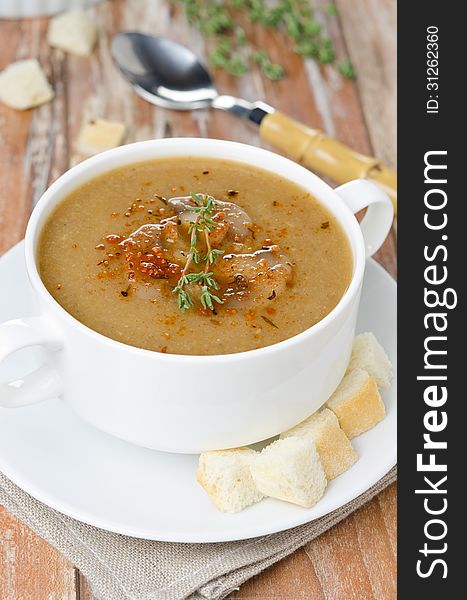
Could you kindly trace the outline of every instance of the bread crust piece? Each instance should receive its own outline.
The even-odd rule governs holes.
[[[328,408],[334,412],[343,431],[351,439],[367,431],[373,427],[385,417],[385,407],[380,395],[375,379],[362,369],[355,369],[346,375],[326,404]]]
[[[53,99],[54,93],[39,63],[36,59],[27,59],[18,61],[7,66],[0,74],[0,100],[9,106],[18,110],[26,110],[41,105]]]
[[[314,442],[327,478],[329,480],[333,479],[347,470],[358,460],[358,454],[354,449],[350,441],[340,426],[337,417],[331,410],[324,408],[323,410],[312,415],[294,427],[281,434],[280,437],[285,438],[293,436],[300,437],[310,437]]]
[[[84,155],[94,155],[100,152],[116,147],[121,144],[125,133],[125,125],[120,122],[114,122],[101,119],[97,119],[83,126],[80,134],[77,146],[79,152]]]
[[[204,488],[219,511],[233,513],[238,512],[250,505],[260,500],[265,496],[257,489],[251,474],[250,467],[256,458],[258,453],[248,448],[237,448],[228,450],[204,452],[200,455],[196,477],[198,482]]]
[[[356,336],[354,340],[351,356],[347,370],[348,373],[358,368],[365,370],[375,379],[378,386],[382,389],[389,389],[392,378],[392,365],[384,349],[371,331]]]
[[[83,56],[90,55],[92,52],[97,40],[97,28],[95,24],[82,9],[76,9],[59,15],[50,20],[47,36],[47,39],[50,46],[57,48],[69,53]]]
[[[308,508],[316,504],[323,495],[327,484],[326,476],[313,442],[310,438],[291,437],[277,440],[262,450],[251,466],[251,473],[259,491],[268,496],[293,503]]]

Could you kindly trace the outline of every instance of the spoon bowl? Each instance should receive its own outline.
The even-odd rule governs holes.
[[[112,41],[111,50],[113,58],[125,77],[131,84],[137,93],[146,100],[158,106],[175,110],[190,110],[209,107],[218,95],[209,73],[193,53],[185,47],[168,39],[135,32],[125,32],[116,35]]]

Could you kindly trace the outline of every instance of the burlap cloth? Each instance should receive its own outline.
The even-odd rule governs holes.
[[[33,498],[0,473],[0,504],[30,527],[33,531],[54,546],[86,576],[99,600],[181,600],[187,598],[191,600],[216,600],[224,598],[248,579],[315,538],[367,502],[396,479],[395,467],[370,489],[360,496],[334,512],[307,524],[282,532],[244,541],[206,544],[187,544],[149,541],[111,533],[80,522],[55,511]]]

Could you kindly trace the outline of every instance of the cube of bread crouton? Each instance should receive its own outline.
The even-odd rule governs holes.
[[[200,455],[197,474],[197,480],[208,493],[218,510],[233,513],[238,512],[263,498],[263,494],[258,491],[251,475],[250,466],[258,453],[248,448],[239,448],[227,450],[205,452]]]
[[[125,124],[118,122],[113,122],[102,119],[96,119],[86,124],[81,130],[78,142],[78,151],[85,155],[93,155],[120,145],[123,139],[125,132]]]
[[[10,107],[20,110],[25,110],[42,104],[51,100],[54,95],[53,91],[46,78],[36,58],[18,61],[7,66],[0,74],[0,100]]]
[[[86,14],[82,9],[77,9],[59,15],[51,19],[48,30],[47,39],[50,46],[61,49],[68,53],[80,55],[90,55],[95,45],[97,38],[97,29],[95,24]]]
[[[350,468],[358,458],[358,454],[353,448],[350,441],[340,426],[337,417],[331,410],[324,408],[323,410],[312,415],[294,427],[281,434],[280,437],[285,438],[293,436],[300,437],[310,437],[314,443],[324,469],[327,479],[331,480]]]
[[[349,372],[358,368],[363,369],[369,373],[376,381],[379,387],[383,389],[389,388],[392,377],[392,365],[386,353],[383,348],[379,343],[373,333],[367,332],[359,335],[355,337],[347,372]]]
[[[310,438],[290,437],[277,440],[262,450],[251,466],[251,472],[258,490],[267,496],[280,499],[306,507],[312,507],[323,495],[327,482],[324,470],[313,442]]]
[[[375,379],[362,369],[355,369],[346,375],[325,405],[335,413],[344,432],[351,439],[370,429],[385,417],[385,407],[380,395]]]

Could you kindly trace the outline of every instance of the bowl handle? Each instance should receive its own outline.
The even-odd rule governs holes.
[[[48,399],[56,397],[61,393],[61,383],[59,374],[52,366],[45,364],[36,370],[20,379],[7,383],[0,383],[0,407],[11,408],[33,404]],[[0,363],[10,355],[20,349],[32,346],[43,346],[52,350],[59,350],[62,346],[61,340],[46,317],[32,317],[8,321],[0,325]]]
[[[386,193],[378,186],[367,180],[359,179],[344,184],[334,189],[334,190],[350,209],[354,214],[367,207],[367,211],[360,224],[365,245],[366,257],[372,256],[382,245],[391,229],[394,215],[394,210],[391,201]]]

